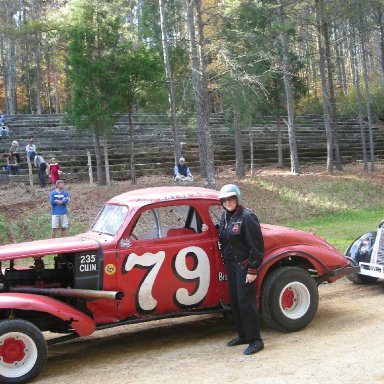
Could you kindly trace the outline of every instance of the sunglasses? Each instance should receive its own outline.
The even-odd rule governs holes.
[[[235,200],[236,198],[236,196],[231,196],[223,198],[220,199],[221,203],[223,203]]]

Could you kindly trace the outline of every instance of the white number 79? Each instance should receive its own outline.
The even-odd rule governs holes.
[[[183,307],[195,305],[201,302],[205,297],[209,287],[210,279],[210,266],[208,256],[204,250],[198,247],[192,246],[182,249],[176,256],[174,262],[176,276],[182,280],[192,280],[196,281],[196,287],[191,295],[189,293],[187,289],[182,287],[177,290],[175,295],[176,305]],[[141,267],[150,268],[150,271],[144,277],[138,289],[138,306],[141,311],[151,311],[155,309],[157,305],[157,301],[153,296],[152,289],[158,274],[165,259],[165,251],[160,251],[155,254],[147,252],[140,256],[132,252],[127,258],[124,269],[127,273],[136,266]],[[186,261],[189,254],[196,256],[196,264],[193,270],[188,269]]]

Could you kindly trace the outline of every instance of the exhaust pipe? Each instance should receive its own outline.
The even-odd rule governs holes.
[[[122,300],[124,296],[123,292],[115,291],[100,291],[85,289],[58,288],[47,288],[25,287],[10,287],[8,291],[13,292],[37,294],[52,296],[72,297],[75,298],[95,300],[100,299],[118,300]]]

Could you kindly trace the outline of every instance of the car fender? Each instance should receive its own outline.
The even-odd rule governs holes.
[[[282,260],[292,257],[301,258],[306,260],[310,264],[313,269],[317,270],[320,276],[326,274],[331,274],[331,270],[317,257],[310,253],[298,250],[281,250],[276,250],[272,253],[267,255],[258,270],[257,287],[257,291],[261,293],[261,287],[264,279],[267,274],[271,268]],[[260,298],[258,296],[258,301]]]
[[[41,295],[18,293],[0,293],[0,309],[9,309],[30,310],[48,313],[70,323],[73,329],[77,332],[79,336],[86,336],[91,334],[95,331],[96,327],[95,321],[93,319],[69,305],[53,298]]]

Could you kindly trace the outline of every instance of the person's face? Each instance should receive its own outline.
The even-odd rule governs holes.
[[[180,159],[180,164],[183,165],[185,164],[185,161],[181,160]]]
[[[236,196],[231,196],[224,198],[220,199],[221,203],[225,209],[231,212],[235,210],[237,207],[237,200]]]
[[[63,189],[64,188],[64,184],[65,183],[61,182],[57,184],[57,186],[59,189]]]

